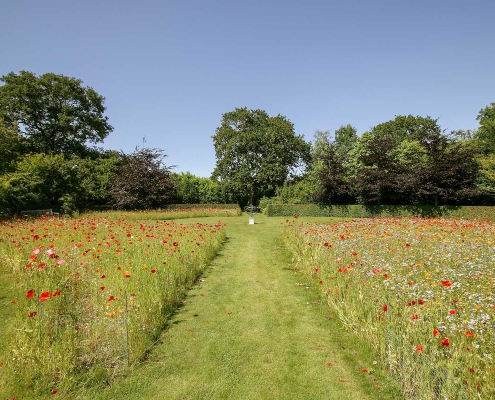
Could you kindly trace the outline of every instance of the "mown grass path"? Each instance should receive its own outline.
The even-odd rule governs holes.
[[[226,218],[228,239],[222,251],[196,286],[191,289],[182,307],[172,319],[160,342],[144,361],[111,387],[90,396],[100,399],[355,399],[399,398],[393,386],[374,363],[367,344],[357,341],[352,334],[345,332],[335,317],[329,316],[329,310],[320,304],[298,275],[280,239],[281,218],[257,217],[255,225],[249,225],[247,216]],[[217,222],[202,218],[200,222]],[[86,397],[89,393],[81,393],[81,398]]]

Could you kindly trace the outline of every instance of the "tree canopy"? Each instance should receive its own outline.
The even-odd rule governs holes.
[[[213,137],[216,157],[216,166],[212,176],[231,183],[241,192],[244,190],[248,193],[251,203],[256,204],[261,195],[266,194],[272,188],[283,185],[291,175],[296,173],[298,168],[304,167],[310,158],[310,146],[302,137],[295,134],[293,125],[286,117],[279,115],[271,117],[263,110],[249,110],[245,108],[237,108],[233,111],[223,114],[221,125],[216,129],[216,133]]]
[[[119,209],[149,209],[162,207],[168,204],[173,195],[173,191],[174,187],[171,172],[172,166],[168,167],[163,164],[163,160],[166,156],[162,150],[153,148],[137,148],[132,154],[122,154],[117,170],[110,184],[109,191],[112,205]]]
[[[84,155],[88,148],[88,143],[96,144],[103,141],[113,129],[104,115],[105,110],[103,97],[90,87],[83,87],[81,80],[54,73],[47,73],[38,77],[33,72],[22,71],[18,74],[12,72],[0,78],[4,85],[0,87],[0,114],[11,127],[16,122],[33,152],[49,154]]]

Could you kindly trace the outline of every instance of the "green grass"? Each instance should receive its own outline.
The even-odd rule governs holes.
[[[224,220],[227,225],[227,240],[221,252],[195,286],[190,289],[183,305],[170,320],[158,343],[143,360],[129,369],[103,389],[96,375],[91,386],[76,393],[47,394],[46,398],[87,399],[337,399],[400,399],[400,394],[374,355],[371,345],[357,338],[354,333],[344,329],[338,318],[326,305],[322,305],[316,292],[311,291],[302,275],[294,272],[294,266],[281,240],[281,224],[286,218],[270,218],[256,215],[256,225],[249,225],[247,215],[231,217]],[[8,320],[8,300],[0,287],[0,319]],[[218,217],[198,219],[203,223],[217,223]],[[309,221],[328,221],[328,218],[300,218]],[[0,347],[1,358],[7,356],[5,349]],[[189,223],[196,220],[186,219],[178,222]]]

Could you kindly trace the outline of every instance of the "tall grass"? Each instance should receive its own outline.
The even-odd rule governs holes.
[[[495,398],[495,251],[495,227],[492,223],[419,218],[401,219],[357,219],[339,224],[301,224],[296,220],[288,221],[284,229],[286,245],[293,253],[298,268],[309,276],[327,303],[336,309],[346,326],[374,344],[376,351],[388,365],[391,373],[399,381],[406,396],[412,399],[448,399]]]
[[[143,358],[157,339],[169,316],[181,303],[184,295],[219,249],[226,235],[222,224],[208,225],[199,223],[188,225],[149,219],[141,221],[118,217],[102,218],[92,217],[75,219],[43,218],[38,220],[4,223],[0,225],[0,257],[4,268],[9,268],[12,285],[7,291],[11,298],[12,311],[15,315],[13,337],[9,345],[10,354],[3,366],[8,372],[7,387],[34,394],[73,388],[95,380],[104,384],[125,367]]]

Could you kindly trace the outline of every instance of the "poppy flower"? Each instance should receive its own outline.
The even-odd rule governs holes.
[[[416,344],[416,349],[418,353],[420,353],[424,352],[424,346],[420,344],[418,344],[417,346]]]
[[[43,292],[40,296],[40,300],[41,302],[45,302],[46,300],[50,298],[50,292]]]
[[[448,287],[452,286],[452,282],[451,282],[447,280],[443,281],[445,280],[442,280],[442,284],[444,287]]]
[[[113,295],[109,297],[107,301],[111,301],[115,299],[115,298]]]
[[[180,244],[177,242],[173,242],[173,246],[176,247]]]
[[[52,295],[52,297],[57,296],[59,296],[61,292],[62,291],[59,290],[55,291]]]
[[[389,305],[385,304],[382,309],[384,311],[382,312],[387,312],[388,310],[388,306]]]
[[[419,318],[418,314],[413,314],[415,315],[412,315],[411,319],[414,319],[412,320],[417,319]]]
[[[434,336],[438,336],[439,335],[439,331],[435,328],[434,327],[433,334]]]
[[[156,273],[156,269],[152,269],[151,272],[152,274]]]
[[[27,299],[33,298],[34,296],[34,290],[32,289],[30,290],[29,290],[26,296]]]
[[[450,343],[449,339],[446,338],[442,340],[441,343],[443,346],[449,346],[450,344]]]
[[[455,315],[456,314],[456,310],[450,310],[449,313],[451,315]]]
[[[475,337],[474,333],[470,331],[466,331],[465,334],[465,336],[470,337]]]
[[[33,317],[37,315],[37,312],[35,311],[33,312],[31,312],[28,316],[29,318]]]

